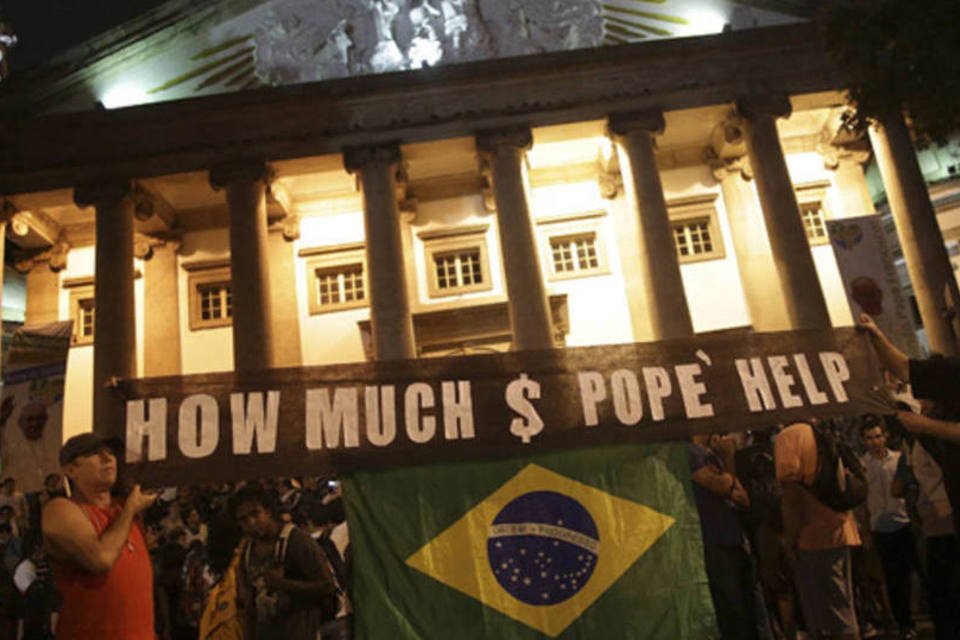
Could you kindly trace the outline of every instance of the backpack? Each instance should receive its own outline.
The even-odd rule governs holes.
[[[278,567],[284,568],[291,534],[297,526],[291,523],[285,523],[282,528],[277,539],[274,544],[274,559]],[[319,603],[324,620],[332,620],[335,616],[338,608],[339,592],[339,586],[337,594],[333,597]],[[252,544],[244,544],[243,558],[244,566],[249,568]],[[267,592],[265,595],[267,600],[275,600],[273,606],[283,607],[277,595]],[[319,546],[322,556],[326,559],[328,554]],[[311,542],[318,544],[311,537]]]
[[[337,582],[337,586],[341,591],[345,591],[347,577],[345,560],[330,537],[330,532],[325,532],[322,536],[316,539],[316,541],[324,552],[325,556]]]
[[[776,476],[774,457],[770,446],[753,445],[736,452],[736,464],[737,474],[750,498],[750,507],[743,516],[746,524],[751,531],[761,526],[766,526],[778,531],[782,531],[782,516],[781,509],[782,491]]]
[[[237,577],[238,567],[242,551],[238,550],[235,554],[221,580],[212,586],[200,619],[198,639],[203,640],[243,640],[244,636],[242,623],[238,614],[237,603]]]
[[[865,468],[859,458],[849,445],[839,436],[826,427],[814,425],[813,429],[817,450],[817,469],[812,483],[807,487],[820,502],[837,512],[844,512],[860,506],[866,501],[868,491]]]

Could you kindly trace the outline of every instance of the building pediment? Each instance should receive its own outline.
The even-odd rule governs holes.
[[[7,110],[38,112],[88,110],[100,105],[107,109],[264,87],[317,82],[338,78],[414,70],[457,63],[715,33],[722,30],[776,25],[798,20],[813,3],[795,0],[668,0],[648,6],[628,0],[561,0],[549,3],[529,0],[344,0],[323,3],[312,0],[171,0],[157,9],[65,53],[35,78],[13,84],[17,90],[2,97]]]

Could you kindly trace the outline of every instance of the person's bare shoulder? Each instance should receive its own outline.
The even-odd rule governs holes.
[[[49,499],[44,506],[42,513],[43,519],[46,520],[48,516],[55,517],[63,512],[80,511],[80,507],[70,499],[60,496]]]
[[[80,506],[71,500],[63,497],[58,497],[50,500],[45,504],[42,513],[42,529],[45,537],[50,538],[52,542],[56,543],[59,537],[66,535],[86,534],[91,532],[95,533],[92,524],[84,514]]]

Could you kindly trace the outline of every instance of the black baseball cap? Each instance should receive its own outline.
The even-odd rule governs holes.
[[[92,433],[84,433],[72,437],[65,442],[59,453],[59,461],[61,466],[65,466],[79,457],[93,454],[105,447],[110,449],[118,457],[123,448],[123,443],[119,438],[102,436]]]

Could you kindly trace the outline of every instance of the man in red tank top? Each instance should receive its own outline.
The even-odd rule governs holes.
[[[45,505],[42,517],[43,534],[54,562],[54,577],[64,600],[56,631],[57,640],[155,640],[151,563],[138,515],[155,501],[155,494],[142,492],[136,484],[125,501],[113,498],[110,492],[117,479],[117,442],[89,433],[71,437],[60,450],[60,462],[71,488],[71,498],[54,498]]]

